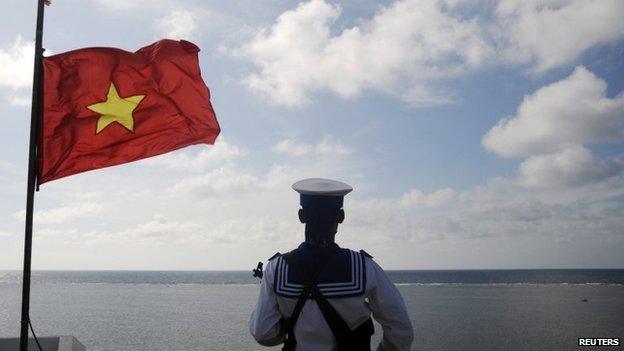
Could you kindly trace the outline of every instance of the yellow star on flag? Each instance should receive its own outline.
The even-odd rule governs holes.
[[[101,102],[87,106],[88,109],[97,113],[101,114],[97,122],[96,134],[100,133],[105,128],[115,121],[130,131],[133,131],[134,121],[132,114],[145,95],[135,95],[124,98],[120,97],[114,84],[111,82],[107,96],[107,101]]]

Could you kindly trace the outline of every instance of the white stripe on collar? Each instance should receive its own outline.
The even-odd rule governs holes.
[[[326,283],[318,284],[319,291],[326,297],[345,297],[358,296],[364,294],[366,282],[365,265],[365,259],[361,253],[349,250],[350,255],[351,277],[349,281],[334,283]],[[303,290],[303,284],[297,284],[288,280],[289,267],[283,257],[278,257],[276,264],[275,273],[274,291],[277,295],[285,297],[298,297]]]

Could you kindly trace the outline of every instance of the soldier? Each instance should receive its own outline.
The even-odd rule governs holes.
[[[250,332],[258,343],[265,346],[272,346],[284,343],[283,351],[371,350],[370,341],[374,330],[370,312],[383,329],[383,338],[377,350],[409,350],[413,340],[413,331],[402,296],[380,266],[372,260],[372,256],[362,250],[358,252],[339,247],[334,241],[338,225],[344,220],[343,197],[354,189],[345,183],[326,179],[313,178],[299,181],[291,187],[300,194],[299,220],[305,224],[305,241],[296,249],[286,254],[277,254],[269,259],[261,285],[259,299],[250,320]]]

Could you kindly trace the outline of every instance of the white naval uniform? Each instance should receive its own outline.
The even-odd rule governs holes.
[[[402,297],[397,289],[380,266],[367,256],[362,255],[365,261],[366,273],[364,294],[352,297],[331,298],[327,296],[328,300],[352,330],[364,323],[370,317],[371,311],[374,318],[383,327],[383,338],[377,350],[387,350],[406,351],[410,349],[413,339],[413,329]],[[258,302],[250,320],[250,332],[259,344],[266,346],[278,345],[284,341],[285,336],[280,327],[280,319],[291,315],[297,302],[297,298],[280,296],[275,293],[275,275],[276,267],[282,258],[269,260],[262,280]],[[295,338],[297,342],[296,351],[335,351],[336,343],[334,337],[317,304],[314,300],[307,300],[300,314],[294,329]]]

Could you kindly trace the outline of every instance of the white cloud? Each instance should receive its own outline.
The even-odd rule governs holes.
[[[520,164],[520,183],[525,186],[532,187],[553,187],[551,188],[583,185],[585,184],[599,182],[618,174],[624,169],[624,162],[618,161],[601,161],[592,156],[591,152],[583,146],[578,145],[567,148],[555,153],[550,154],[531,156]]]
[[[544,188],[556,188],[575,187],[602,182],[620,173],[624,168],[622,161],[617,159],[601,160],[593,156],[590,150],[583,145],[610,142],[624,142],[624,93],[612,99],[606,96],[607,86],[605,82],[583,67],[579,66],[566,78],[541,88],[532,94],[525,97],[514,116],[503,119],[493,126],[483,138],[482,143],[485,148],[503,157],[523,156],[527,158],[520,164],[517,182],[525,187]]]
[[[9,95],[7,98],[9,103],[14,106],[29,107],[31,104],[31,97],[24,94],[23,95],[14,93]]]
[[[125,0],[121,1],[101,0],[91,0],[96,4],[101,7],[114,12],[127,11],[145,10],[146,8],[151,9],[166,9],[171,7],[171,0]]]
[[[455,197],[455,192],[450,188],[444,188],[429,194],[426,194],[417,189],[413,189],[402,195],[398,202],[399,205],[404,208],[415,207],[430,207],[430,208],[443,206],[447,205],[453,201]]]
[[[322,0],[311,0],[281,14],[272,26],[260,29],[250,40],[231,51],[234,56],[252,63],[260,70],[245,77],[244,82],[251,89],[264,95],[275,104],[297,106],[309,103],[314,92],[328,90],[346,98],[357,97],[363,90],[370,89],[394,95],[415,106],[448,104],[455,101],[454,94],[441,87],[442,83],[460,75],[477,71],[487,67],[506,65],[529,65],[533,71],[539,72],[574,61],[582,52],[598,44],[614,42],[624,37],[624,22],[619,19],[624,11],[624,2],[617,0],[602,1],[562,0],[503,1],[497,5],[487,1],[463,2],[436,0],[400,0],[382,8],[371,19],[359,19],[356,26],[335,29],[335,24],[342,12],[341,7]]]
[[[624,207],[617,199],[624,194],[624,186],[620,179],[611,179],[582,188],[568,188],[529,190],[511,182],[492,182],[458,193],[451,199],[449,189],[443,189],[431,194],[425,194],[415,189],[399,197],[348,201],[345,209],[347,221],[341,228],[342,238],[353,240],[360,245],[378,245],[382,247],[389,241],[399,242],[403,245],[408,245],[439,241],[448,243],[463,239],[540,237],[555,240],[572,240],[583,237],[598,241],[621,236],[624,225]],[[437,193],[443,201],[439,204],[446,207],[427,207],[427,197]]]
[[[523,62],[532,61],[536,62],[532,70],[539,72],[565,64],[577,58],[579,54],[597,44],[608,43],[622,38],[624,34],[624,23],[621,19],[624,14],[624,2],[617,0],[590,1],[582,0],[505,0],[498,4],[496,11],[499,21],[499,25],[505,34],[504,41],[507,45],[504,54],[506,60]]]
[[[134,245],[149,244],[159,244],[167,246],[176,245],[189,245],[195,247],[210,247],[255,242],[285,243],[289,238],[282,233],[292,232],[297,229],[295,221],[286,221],[271,216],[247,217],[241,217],[206,223],[195,221],[169,221],[164,216],[156,215],[153,219],[131,228],[119,231],[93,231],[85,234],[80,238],[91,245],[112,244]]]
[[[0,238],[3,237],[10,237],[14,235],[13,233],[4,231],[0,231]]]
[[[317,145],[312,145],[291,139],[285,139],[279,142],[273,147],[273,151],[277,153],[290,155],[291,156],[302,156],[314,153],[321,156],[345,156],[353,153],[350,149],[340,143],[333,141],[330,137],[325,137]]]
[[[35,211],[34,216],[34,222],[37,224],[56,224],[63,223],[83,217],[96,215],[101,213],[103,208],[101,204],[95,203],[83,203],[72,206],[67,206],[46,210]],[[25,210],[15,213],[15,217],[21,220],[25,220]]]
[[[201,196],[220,194],[227,194],[231,195],[237,193],[253,190],[257,190],[260,186],[260,182],[258,178],[252,175],[239,173],[229,168],[220,168],[202,175],[188,177],[173,186],[170,191],[176,194],[191,194]]]
[[[315,152],[319,155],[324,155],[345,156],[350,154],[353,152],[349,148],[339,143],[335,142],[328,138],[325,138],[318,143],[315,148]]]
[[[422,84],[432,78],[455,75],[468,66],[479,66],[490,51],[478,32],[482,31],[474,21],[465,21],[451,14],[443,12],[441,4],[434,1],[398,1],[382,10],[372,19],[361,25],[345,29],[338,35],[332,36],[331,26],[341,14],[341,7],[320,0],[300,4],[295,10],[283,12],[271,28],[260,31],[251,42],[245,44],[234,51],[236,56],[249,60],[261,69],[260,73],[249,75],[245,81],[250,88],[266,94],[276,103],[293,106],[308,103],[310,93],[322,89],[328,89],[344,97],[353,97],[359,95],[363,89],[374,89],[397,94],[424,105],[436,104],[449,98],[439,96]],[[403,76],[409,78],[410,93],[404,95],[400,80]]]
[[[425,84],[421,84],[414,82],[413,85],[407,88],[403,91],[399,93],[399,97],[413,107],[437,106],[442,105],[448,105],[457,103],[457,98],[454,93],[445,90],[441,88],[437,88],[433,86]]]
[[[307,144],[303,143],[290,139],[284,139],[276,144],[273,149],[274,152],[283,154],[287,154],[293,156],[302,156],[307,154],[311,151],[311,147]]]
[[[201,145],[193,147],[193,150],[200,149],[198,153],[193,154],[189,149],[184,149],[155,157],[150,158],[143,161],[146,165],[155,166],[161,166],[172,170],[191,171],[202,171],[224,163],[233,162],[239,158],[247,156],[249,152],[248,148],[232,144],[226,140],[226,138],[220,135],[214,145]]]
[[[515,116],[503,119],[490,129],[483,139],[485,148],[504,157],[525,156],[537,153],[557,151],[572,145],[590,142],[624,142],[624,93],[610,100],[606,95],[607,86],[605,82],[583,67],[577,67],[571,75],[564,79],[541,88],[532,94],[525,97]]]
[[[190,40],[196,36],[198,27],[197,22],[197,13],[186,9],[178,9],[170,12],[170,13],[156,21],[156,26],[160,36],[163,36],[172,39],[183,39]]]
[[[29,41],[24,41],[22,37],[18,35],[11,46],[5,49],[0,49],[0,87],[6,87],[14,89],[25,88],[32,86],[33,72],[34,43]]]
[[[153,218],[145,222],[140,223],[133,227],[116,231],[112,230],[97,231],[91,231],[80,235],[80,240],[92,245],[113,244],[126,246],[150,243],[154,244],[170,245],[174,243],[184,242],[191,237],[202,231],[204,226],[209,226],[196,221],[183,220],[175,221],[168,220],[165,216],[159,215],[154,215]],[[58,234],[68,234],[62,232]]]
[[[266,215],[258,215],[251,217],[242,217],[234,218],[223,221],[215,226],[205,226],[202,231],[198,231],[193,235],[183,240],[200,246],[219,244],[234,244],[244,242],[269,242],[273,244],[282,244],[291,240],[292,236],[286,233],[297,233],[299,225],[296,221],[290,220],[285,220],[281,217]]]
[[[158,0],[126,0],[120,1],[98,0],[90,0],[97,6],[116,15],[137,16],[141,16],[149,18],[154,18],[152,26],[152,30],[155,37],[159,39],[166,38],[178,40],[182,39],[186,40],[197,41],[202,33],[206,33],[206,27],[214,28],[216,23],[223,24],[225,14],[214,15],[217,11],[204,2],[201,5],[186,1]]]
[[[201,229],[201,225],[199,223],[187,221],[185,222],[169,222],[164,216],[156,215],[152,221],[143,223],[127,232],[133,237],[143,238],[164,237],[168,237],[181,234],[190,234],[193,232]]]
[[[57,238],[61,237],[78,238],[78,231],[75,229],[57,229],[45,228],[43,229],[39,229],[35,230],[34,234],[37,238],[42,237],[52,237]]]

